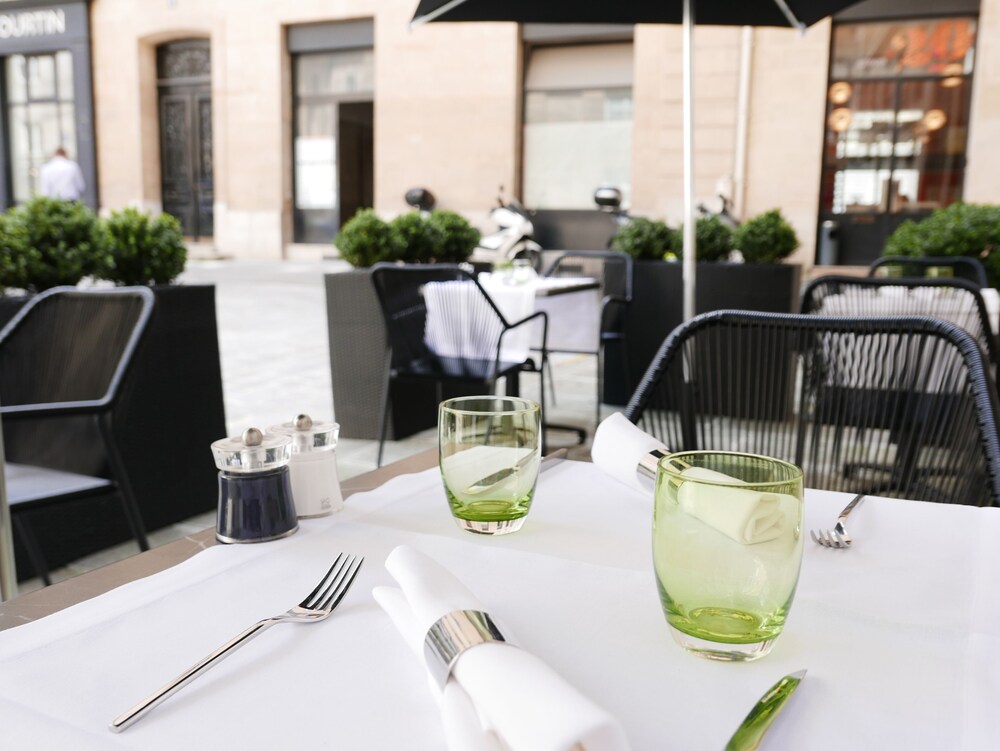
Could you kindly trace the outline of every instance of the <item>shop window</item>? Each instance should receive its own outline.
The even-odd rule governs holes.
[[[976,27],[976,20],[969,18],[943,19],[837,25],[834,29],[827,103],[821,208],[823,214],[914,214],[944,207],[961,198],[965,167]]]
[[[536,48],[530,53],[525,81],[523,199],[528,207],[546,209],[594,209],[593,192],[601,184],[611,184],[620,187],[627,205],[631,189],[632,115],[632,44],[594,44]]]
[[[59,146],[64,146],[70,158],[75,159],[77,150],[73,82],[72,55],[68,50],[53,53],[9,56],[5,61],[7,119],[9,131],[11,173],[14,202],[23,203],[39,190],[39,170]]]

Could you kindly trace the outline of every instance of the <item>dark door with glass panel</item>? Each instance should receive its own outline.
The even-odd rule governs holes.
[[[206,40],[188,40],[161,46],[158,52],[160,141],[161,145],[161,180],[163,211],[178,217],[185,235],[195,238],[211,237],[213,233],[213,210],[214,196],[209,46]]]
[[[866,265],[882,253],[888,237],[904,220],[918,220],[960,199],[964,180],[976,21],[969,18],[843,24],[834,28],[823,159],[820,222],[833,221],[836,226],[840,265]]]
[[[374,111],[372,99],[373,83],[373,51],[368,49],[299,54],[294,57],[295,118],[294,131],[294,239],[301,243],[330,243],[340,227],[360,209],[373,206],[373,135]]]

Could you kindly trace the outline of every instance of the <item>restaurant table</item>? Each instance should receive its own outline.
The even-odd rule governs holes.
[[[514,323],[536,312],[545,312],[548,318],[547,349],[553,351],[595,353],[599,345],[601,287],[598,281],[589,277],[530,277],[515,283],[510,275],[484,273],[479,275],[479,282],[509,323]],[[466,333],[460,329],[446,325],[439,327],[434,325],[439,296],[450,295],[449,307],[455,309],[457,299],[470,294],[470,304],[474,303],[475,295],[464,282],[440,282],[427,285],[434,288],[430,294],[425,286],[424,298],[428,308],[428,345],[441,356],[454,356],[466,349],[462,343],[449,338]],[[526,359],[532,349],[540,349],[542,325],[540,321],[508,332],[503,342],[502,359],[516,363]]]
[[[720,749],[760,695],[781,676],[806,667],[808,675],[764,740],[764,749],[990,749],[1000,735],[1000,715],[994,708],[1000,681],[1000,511],[871,497],[851,518],[854,548],[834,551],[806,542],[799,587],[786,628],[769,656],[748,664],[723,664],[688,655],[671,640],[660,606],[650,556],[651,498],[605,475],[596,465],[563,460],[541,473],[536,498],[523,530],[504,537],[481,537],[459,530],[450,517],[437,469],[399,475],[400,466],[383,469],[377,489],[351,495],[343,511],[325,519],[303,521],[300,532],[284,540],[258,545],[215,546],[170,568],[0,634],[0,726],[5,748],[264,749],[294,745],[297,737],[314,749],[444,749],[442,729],[425,671],[370,594],[373,586],[394,584],[382,565],[389,552],[404,542],[449,568],[509,627],[520,643],[620,720],[634,749]],[[272,630],[118,736],[105,729],[111,719],[256,619],[282,611],[303,597],[339,550],[367,556],[360,578],[331,619],[315,625],[288,625]],[[830,527],[849,495],[807,490],[804,529]],[[159,567],[153,550],[115,566],[143,575]],[[427,467],[434,457],[425,453],[404,469]],[[4,618],[19,611],[16,599],[1,609]]]

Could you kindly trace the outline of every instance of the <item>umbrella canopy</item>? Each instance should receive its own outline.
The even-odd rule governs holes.
[[[453,22],[495,22],[591,24],[681,23],[684,27],[684,114],[683,118],[684,144],[684,220],[683,240],[684,318],[689,319],[695,315],[695,255],[693,165],[693,52],[692,28],[694,24],[792,27],[802,29],[860,0],[564,0],[560,2],[537,0],[420,0],[412,24],[434,21]]]
[[[523,23],[625,24],[646,23],[680,24],[683,20],[683,3],[678,0],[567,0],[560,2],[547,0],[420,0],[413,21],[429,20],[452,21],[515,21]],[[856,0],[744,0],[694,0],[694,20],[697,24],[716,25],[788,26],[808,26],[858,1]]]

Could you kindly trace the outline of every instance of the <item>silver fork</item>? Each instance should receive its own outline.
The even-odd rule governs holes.
[[[843,510],[839,516],[837,522],[832,530],[811,531],[810,534],[814,542],[829,548],[843,548],[850,547],[853,541],[847,532],[845,524],[848,517],[855,507],[863,501],[866,495],[862,493],[855,496],[852,500]]]
[[[173,680],[121,715],[110,724],[109,729],[116,733],[125,730],[154,708],[232,653],[272,626],[284,622],[314,623],[326,619],[340,603],[353,583],[365,559],[348,555],[340,554],[314,590],[300,603],[283,614],[262,620],[251,626]]]

